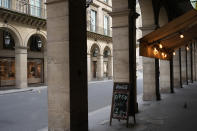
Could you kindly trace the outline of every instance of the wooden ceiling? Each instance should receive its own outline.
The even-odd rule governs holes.
[[[163,59],[170,59],[170,57],[169,52],[175,50],[184,45],[187,45],[192,39],[197,38],[197,11],[193,9],[192,10],[179,17],[160,28],[148,34],[142,38],[140,40],[140,55],[143,56],[156,58]],[[163,45],[163,47],[166,51],[166,55],[167,53],[169,57],[164,58],[159,56],[162,56],[160,55],[154,55],[153,52],[153,47],[154,47],[159,44],[159,43]],[[180,38],[180,34],[184,34],[184,38]]]

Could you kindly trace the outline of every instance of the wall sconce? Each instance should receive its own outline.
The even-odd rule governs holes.
[[[174,57],[176,54],[175,50],[173,53]]]
[[[157,55],[158,53],[158,51],[155,46],[153,51],[154,55]]]
[[[178,33],[181,35],[179,36],[182,40],[184,37],[184,35],[182,33]]]
[[[161,44],[159,44],[159,48],[162,49],[163,47],[163,45]]]
[[[189,48],[187,44],[186,49],[188,52],[189,50]]]

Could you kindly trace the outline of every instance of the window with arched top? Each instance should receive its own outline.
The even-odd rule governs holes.
[[[107,58],[110,56],[110,51],[109,50],[105,50],[103,55],[106,59]]]
[[[93,57],[97,57],[99,52],[98,48],[94,48],[92,54]]]
[[[42,52],[41,51],[43,45],[41,44],[43,44],[40,36],[36,35],[34,35],[30,37],[30,51]]]

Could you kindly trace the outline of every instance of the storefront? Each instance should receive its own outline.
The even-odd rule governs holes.
[[[0,58],[0,85],[1,87],[6,86],[14,86],[15,84],[15,59],[13,58]],[[28,59],[27,70],[28,84],[37,84],[42,83],[44,82],[43,77],[44,79],[44,70],[43,72],[44,67],[43,63],[43,59]]]
[[[14,58],[0,58],[0,86],[8,86],[15,85],[15,62]]]
[[[30,84],[41,83],[45,82],[43,80],[44,73],[43,72],[43,59],[28,59],[27,69],[28,77],[28,83]]]

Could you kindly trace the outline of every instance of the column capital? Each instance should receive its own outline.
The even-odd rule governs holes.
[[[15,49],[15,54],[27,54],[27,50],[28,48],[24,46],[16,46]]]

